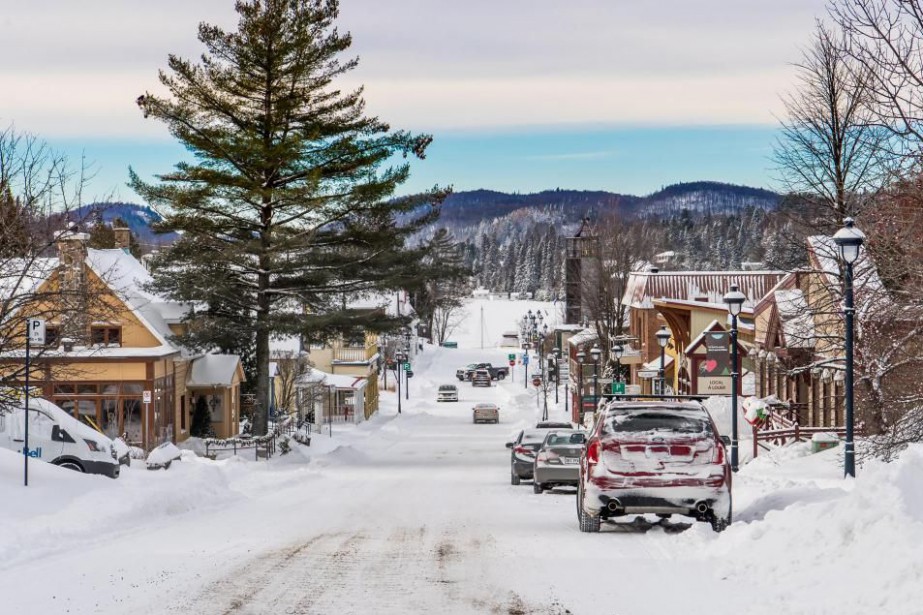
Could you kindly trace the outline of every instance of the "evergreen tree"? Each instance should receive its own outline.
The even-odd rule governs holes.
[[[205,397],[200,395],[196,400],[190,427],[190,435],[193,437],[203,438],[208,437],[212,434],[210,411]]]
[[[27,218],[20,200],[14,197],[8,184],[0,180],[0,240],[0,258],[24,257],[28,251],[31,241],[27,223]]]
[[[172,133],[195,157],[148,184],[131,171],[132,187],[152,204],[166,206],[167,214],[158,229],[183,232],[180,240],[155,263],[155,288],[175,300],[206,302],[207,310],[197,312],[189,324],[199,343],[238,337],[244,347],[253,346],[257,400],[269,400],[269,337],[298,334],[308,339],[327,338],[358,325],[373,331],[395,324],[372,313],[357,316],[341,307],[344,293],[400,288],[418,277],[425,248],[408,248],[405,240],[436,219],[442,190],[395,199],[395,190],[409,177],[409,163],[387,166],[398,155],[423,157],[432,137],[391,130],[385,122],[365,115],[361,90],[342,92],[333,83],[356,66],[358,60],[339,58],[351,46],[351,36],[336,31],[337,0],[240,0],[235,4],[239,19],[236,32],[203,23],[198,35],[206,50],[198,64],[172,54],[159,79],[171,96],[143,95],[137,100],[145,115],[164,122]],[[262,401],[254,410],[254,434],[266,433],[267,401]]]

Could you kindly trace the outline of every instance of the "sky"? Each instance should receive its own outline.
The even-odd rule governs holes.
[[[644,195],[678,181],[714,180],[772,188],[771,152],[782,107],[779,96],[795,85],[797,60],[810,41],[816,18],[824,15],[824,0],[660,0],[653,2],[621,0],[341,0],[340,29],[353,33],[353,50],[361,65],[343,80],[343,88],[364,85],[367,110],[398,128],[435,136],[426,160],[415,164],[406,191],[441,185],[463,190],[478,188],[525,192],[555,188],[592,189]],[[233,29],[237,23],[232,0],[81,0],[33,0],[16,3],[6,0],[0,19],[0,124],[37,135],[74,158],[87,160],[95,174],[86,189],[87,199],[139,200],[126,184],[129,165],[145,178],[167,172],[186,154],[161,123],[144,119],[133,101],[144,91],[158,91],[157,72],[165,67],[168,53],[194,59],[203,52],[195,31],[202,21]]]

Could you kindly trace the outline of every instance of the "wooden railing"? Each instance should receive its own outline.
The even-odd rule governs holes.
[[[800,416],[804,409],[795,403],[788,408],[773,408],[769,418],[766,422],[764,427],[753,427],[753,458],[757,457],[760,441],[777,446],[783,446],[790,443],[794,443],[811,438],[814,434],[827,433],[835,435],[841,438],[845,437],[845,427],[841,426],[832,427],[800,426]]]
[[[369,360],[374,354],[374,347],[338,347],[333,349],[333,355],[332,359],[335,361],[362,362]]]

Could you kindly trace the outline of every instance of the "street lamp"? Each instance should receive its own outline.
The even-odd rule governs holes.
[[[731,422],[732,426],[731,443],[731,469],[735,472],[739,469],[738,446],[738,410],[737,406],[739,391],[739,383],[740,375],[737,336],[738,338],[738,317],[747,298],[739,289],[737,285],[731,285],[730,290],[723,298],[728,307],[731,318],[730,340],[731,348],[732,369]]]
[[[401,370],[403,369],[404,355],[402,351],[398,350],[395,354],[396,368],[397,393],[398,407],[398,413],[401,414]]]
[[[855,477],[854,422],[854,378],[853,353],[854,317],[853,266],[859,256],[860,250],[866,236],[855,226],[853,218],[845,218],[843,227],[833,235],[833,240],[839,248],[839,255],[845,266],[844,277],[845,350],[846,355],[845,370],[845,404],[846,438],[844,454],[844,475]]]
[[[655,335],[661,348],[661,357],[659,373],[660,389],[660,394],[665,395],[665,350],[671,337],[671,333],[667,330],[666,325],[662,325]]]
[[[594,345],[590,352],[592,358],[594,363],[594,371],[593,375],[594,383],[594,412],[598,405],[598,400],[599,394],[598,387],[598,383],[599,361],[602,353],[597,343]]]
[[[611,353],[616,362],[616,376],[618,382],[622,382],[622,378],[621,365],[620,361],[624,353],[624,347],[618,343],[614,343],[611,349]]]
[[[583,366],[586,359],[586,354],[582,349],[575,354],[578,365],[578,386],[579,384],[578,393],[579,407],[577,415],[582,423],[583,407],[583,391],[584,387]]]
[[[554,360],[555,391],[555,402],[556,406],[559,402],[558,391],[560,380],[560,365],[561,349],[558,347],[554,347],[552,353]],[[568,410],[565,408],[565,412]]]

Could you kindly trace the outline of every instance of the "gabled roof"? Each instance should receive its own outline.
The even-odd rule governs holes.
[[[233,384],[235,374],[239,373],[239,381],[244,381],[244,376],[239,355],[225,355],[209,354],[195,358],[192,362],[186,384],[187,387],[229,387]]]
[[[786,273],[781,271],[691,271],[653,272],[631,272],[621,304],[638,309],[652,309],[654,299],[665,299],[683,301],[700,301],[707,304],[723,304],[723,298],[732,284],[736,284],[747,297],[745,307],[751,309]]]

